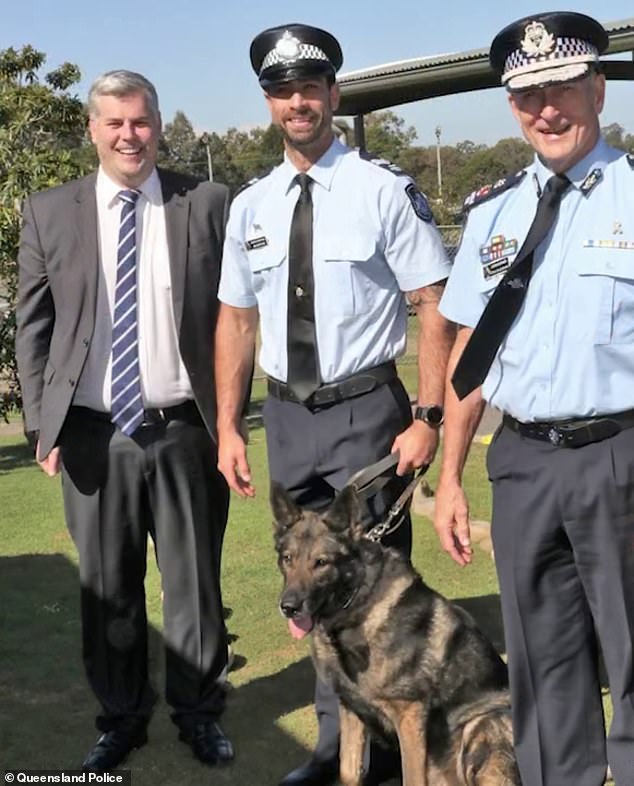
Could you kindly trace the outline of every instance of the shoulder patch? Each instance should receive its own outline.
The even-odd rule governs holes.
[[[433,216],[431,209],[425,196],[417,187],[414,183],[411,183],[405,187],[405,191],[411,203],[415,213],[420,219],[426,222],[432,222]]]
[[[526,170],[522,170],[512,175],[508,176],[474,191],[464,200],[462,212],[465,214],[478,205],[502,193],[518,184],[526,174]]]
[[[634,171],[634,154],[627,154],[627,159],[630,166]]]
[[[407,173],[395,164],[386,159],[378,157],[373,154],[359,149],[359,155],[362,159],[393,173],[396,176],[407,176]]]

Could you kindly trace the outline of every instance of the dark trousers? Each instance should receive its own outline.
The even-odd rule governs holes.
[[[606,665],[614,711],[607,742],[607,755],[617,786],[631,786],[634,768],[634,428],[607,440],[575,449],[558,448],[519,435],[503,426],[493,439],[488,458],[489,476],[493,483],[493,511],[492,534],[500,586],[512,695],[515,741],[523,786],[602,786],[606,768],[606,747],[598,665],[598,642]]]
[[[175,421],[140,428],[131,439],[107,422],[79,408],[71,408],[60,441],[63,464],[63,494],[68,527],[79,553],[84,664],[89,681],[102,709],[96,725],[102,730],[147,723],[155,698],[147,676],[147,626],[144,585],[148,533],[153,538],[161,571],[166,669],[166,699],[173,709],[173,718],[181,727],[222,713],[225,693],[216,680],[226,662],[226,643],[219,578],[220,551],[228,512],[228,488],[216,468],[216,449],[202,422]]]
[[[353,473],[387,455],[390,451],[395,437],[411,423],[412,416],[408,395],[398,379],[359,397],[349,399],[331,406],[312,411],[299,404],[268,397],[263,408],[271,480],[280,483],[300,506],[316,511],[324,511]],[[338,700],[331,686],[317,679],[315,694],[315,708],[319,724],[319,738],[315,758],[328,759],[337,756],[339,744],[339,719]],[[368,528],[382,519],[410,478],[399,478],[368,501],[367,520]],[[408,556],[411,552],[411,522],[408,516],[402,526],[384,541],[385,545],[394,546]]]

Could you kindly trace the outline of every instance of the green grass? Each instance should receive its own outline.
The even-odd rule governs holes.
[[[49,479],[35,466],[20,438],[0,434],[0,661],[3,665],[0,674],[0,768],[76,768],[96,738],[93,722],[96,706],[84,679],[80,655],[79,599],[76,552],[64,526],[59,479]],[[316,725],[312,709],[313,673],[306,642],[292,641],[276,608],[280,582],[273,553],[271,519],[267,499],[267,473],[263,430],[258,428],[251,431],[250,459],[257,489],[256,500],[243,501],[233,497],[223,559],[224,603],[234,610],[229,621],[239,668],[231,673],[232,687],[223,724],[234,742],[238,756],[233,766],[209,773],[193,759],[188,748],[178,742],[164,702],[158,704],[150,729],[150,744],[132,755],[128,762],[135,785],[192,783],[209,778],[214,784],[240,786],[271,786],[306,756],[315,739]],[[462,570],[439,550],[431,523],[424,517],[414,517],[414,562],[429,584],[450,597],[461,599],[499,646],[502,641],[495,572],[490,556],[478,550],[473,566]],[[162,689],[161,612],[159,579],[153,559],[149,559],[146,589],[150,623],[151,673],[159,693]],[[490,495],[484,471],[484,447],[475,444],[465,480],[475,518],[488,518]],[[436,474],[433,467],[428,476],[433,488]]]

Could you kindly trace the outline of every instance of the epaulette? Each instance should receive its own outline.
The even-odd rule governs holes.
[[[406,172],[397,165],[389,161],[389,160],[378,157],[373,154],[363,150],[359,150],[359,155],[362,159],[393,173],[395,176],[410,176]]]
[[[634,154],[627,154],[627,159],[630,166],[634,171]]]
[[[241,193],[261,180],[268,176],[276,167],[272,167],[258,176],[252,178],[238,187],[233,195],[233,200]]]
[[[500,194],[519,183],[526,174],[526,170],[520,170],[519,172],[501,179],[492,184],[487,185],[472,192],[464,201],[462,210],[463,215],[467,213],[476,206]]]

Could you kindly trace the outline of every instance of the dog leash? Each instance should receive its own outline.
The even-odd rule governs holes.
[[[373,464],[367,466],[352,475],[346,485],[353,487],[358,495],[363,499],[373,496],[385,486],[393,476],[400,457],[400,452],[396,451]],[[384,520],[370,529],[364,536],[367,539],[376,542],[397,530],[403,522],[405,517],[404,509],[408,504],[417,486],[429,468],[428,464],[422,466],[418,472],[405,488],[390,508]]]

